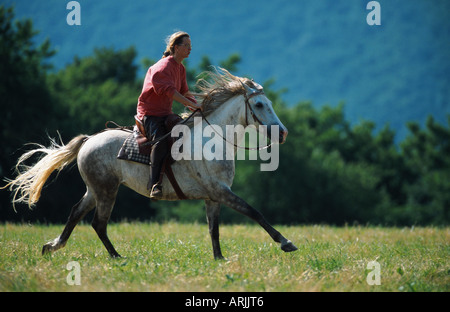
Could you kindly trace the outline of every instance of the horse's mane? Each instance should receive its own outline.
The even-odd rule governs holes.
[[[215,70],[203,72],[200,76],[202,77],[196,82],[196,87],[200,92],[193,94],[202,106],[204,116],[208,116],[220,106],[228,100],[237,95],[242,95],[246,93],[246,90],[243,84],[247,85],[249,87],[254,89],[258,87],[253,81],[247,78],[238,77],[233,75],[224,68],[213,69]],[[183,118],[189,116],[189,113],[183,114]]]

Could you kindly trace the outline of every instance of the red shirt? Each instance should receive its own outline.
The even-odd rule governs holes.
[[[176,62],[172,55],[160,60],[148,69],[144,82],[142,92],[138,99],[137,112],[138,118],[142,120],[145,115],[156,116],[164,116],[172,114],[172,108],[173,96],[176,90],[183,95],[188,92],[188,86],[186,80],[186,71],[184,66]]]

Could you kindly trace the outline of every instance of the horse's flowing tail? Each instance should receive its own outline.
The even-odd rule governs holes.
[[[1,188],[7,188],[15,194],[12,201],[15,210],[15,203],[27,203],[30,208],[37,203],[40,197],[43,186],[53,171],[58,170],[58,172],[71,163],[76,159],[79,151],[84,142],[88,139],[88,135],[79,135],[71,140],[67,145],[58,145],[55,140],[50,138],[52,144],[47,148],[44,146],[37,144],[37,148],[27,152],[20,157],[16,165],[16,169],[18,176],[13,180],[7,179],[8,184]],[[37,153],[45,154],[32,166],[25,165],[24,162]]]

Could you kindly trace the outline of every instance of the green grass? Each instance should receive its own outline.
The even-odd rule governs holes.
[[[80,225],[74,231],[65,248],[47,256],[41,256],[42,244],[60,235],[63,225],[24,225],[6,224],[0,225],[0,291],[328,291],[450,291],[450,228],[383,228],[377,227],[279,226],[275,227],[300,248],[294,253],[284,253],[260,227],[252,225],[221,225],[221,245],[226,261],[214,261],[207,226],[202,224],[154,223],[119,223],[108,226],[110,238],[123,259],[111,259],[90,225]],[[65,268],[70,261],[76,261],[80,264],[81,286],[69,286],[65,280],[70,271]],[[367,269],[368,262],[376,260],[380,265],[380,285],[369,285],[366,279],[371,270]]]

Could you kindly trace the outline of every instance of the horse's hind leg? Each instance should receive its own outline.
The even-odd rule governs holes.
[[[55,239],[47,243],[43,246],[42,253],[43,255],[57,250],[64,247],[72,232],[76,225],[83,219],[85,215],[95,207],[95,200],[91,194],[88,190],[81,200],[72,208],[70,215],[63,231],[61,235]]]
[[[100,239],[109,253],[111,257],[116,258],[121,257],[117,252],[113,246],[107,235],[107,224],[111,215],[115,200],[115,195],[118,193],[113,191],[114,196],[104,200],[98,202],[94,217],[92,222],[92,226],[98,235]]]

